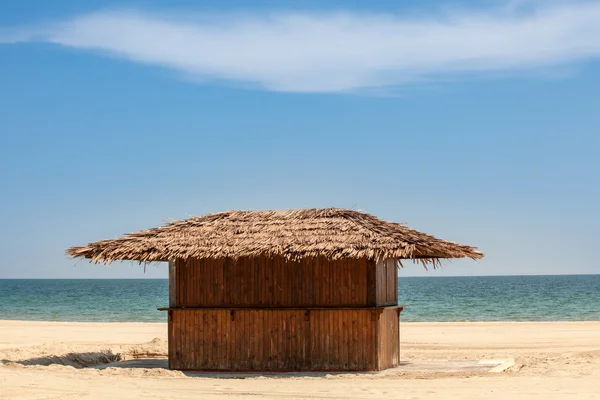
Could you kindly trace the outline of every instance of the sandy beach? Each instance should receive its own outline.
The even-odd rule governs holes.
[[[187,398],[220,399],[224,398],[331,399],[353,398],[368,399],[454,398],[519,399],[542,397],[549,399],[579,398],[600,398],[600,322],[492,322],[470,323],[401,323],[401,355],[403,366],[383,373],[309,374],[263,374],[229,375],[186,373],[166,370],[166,323],[104,323],[0,321],[0,398],[5,399],[88,399]],[[480,368],[463,368],[487,360],[514,360],[514,365],[501,372],[494,373]],[[429,370],[426,366],[433,363],[437,366]]]

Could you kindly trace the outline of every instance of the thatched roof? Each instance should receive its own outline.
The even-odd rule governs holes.
[[[472,247],[441,240],[429,235],[418,232],[400,224],[383,221],[371,215],[353,210],[329,208],[324,209],[271,210],[267,211],[227,211],[171,222],[161,227],[128,234],[120,238],[95,242],[68,249],[67,254],[72,257],[84,257],[100,263],[108,264],[116,260],[136,260],[142,262],[164,261],[176,259],[201,258],[233,258],[263,256],[282,256],[294,260],[311,257],[322,256],[332,259],[355,258],[365,258],[377,260],[388,258],[419,260],[424,264],[429,263],[437,264],[439,259],[468,257],[474,259],[482,258],[484,254]]]

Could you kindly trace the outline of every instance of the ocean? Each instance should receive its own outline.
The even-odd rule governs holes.
[[[403,321],[569,321],[600,320],[600,275],[568,275],[561,276],[449,277],[400,277],[398,285],[399,303],[407,306],[400,316]],[[119,321],[166,322],[166,311],[156,311],[156,307],[166,307],[168,302],[168,283],[167,279],[111,280],[6,280],[0,280],[0,319],[55,321]]]

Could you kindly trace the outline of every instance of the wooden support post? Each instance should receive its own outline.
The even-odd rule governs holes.
[[[176,260],[170,260],[169,263],[169,307],[177,307],[177,297],[176,293],[177,289],[177,281]]]
[[[398,308],[398,365],[400,365],[401,361],[401,333],[400,318],[400,314],[402,310],[402,308]]]
[[[367,274],[366,278],[367,290],[367,305],[372,307],[377,306],[377,264],[373,261],[369,261],[367,265]]]

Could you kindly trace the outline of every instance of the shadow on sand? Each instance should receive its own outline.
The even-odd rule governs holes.
[[[451,362],[447,360],[434,362],[414,362],[402,361],[398,367],[379,372],[349,371],[307,371],[285,372],[270,372],[266,371],[252,372],[186,371],[180,371],[184,375],[190,377],[201,377],[227,379],[241,379],[263,377],[277,378],[294,377],[323,377],[357,375],[373,375],[384,376],[400,372],[428,371],[433,372],[462,372],[488,369],[493,365],[477,363],[473,361]],[[124,357],[119,353],[114,353],[110,350],[93,352],[70,353],[60,356],[52,355],[21,360],[0,360],[2,364],[14,363],[29,366],[36,365],[40,366],[59,365],[71,366],[75,368],[87,368],[100,369],[112,368],[135,369],[147,369],[168,371],[168,361],[164,354],[137,354],[133,355],[128,354]]]
[[[69,353],[62,355],[51,355],[31,358],[23,360],[1,360],[2,364],[14,363],[29,366],[41,366],[60,365],[71,366],[77,368],[84,368],[103,364],[118,363],[122,358],[120,354],[116,354],[109,350],[100,350],[102,351],[92,352]]]

